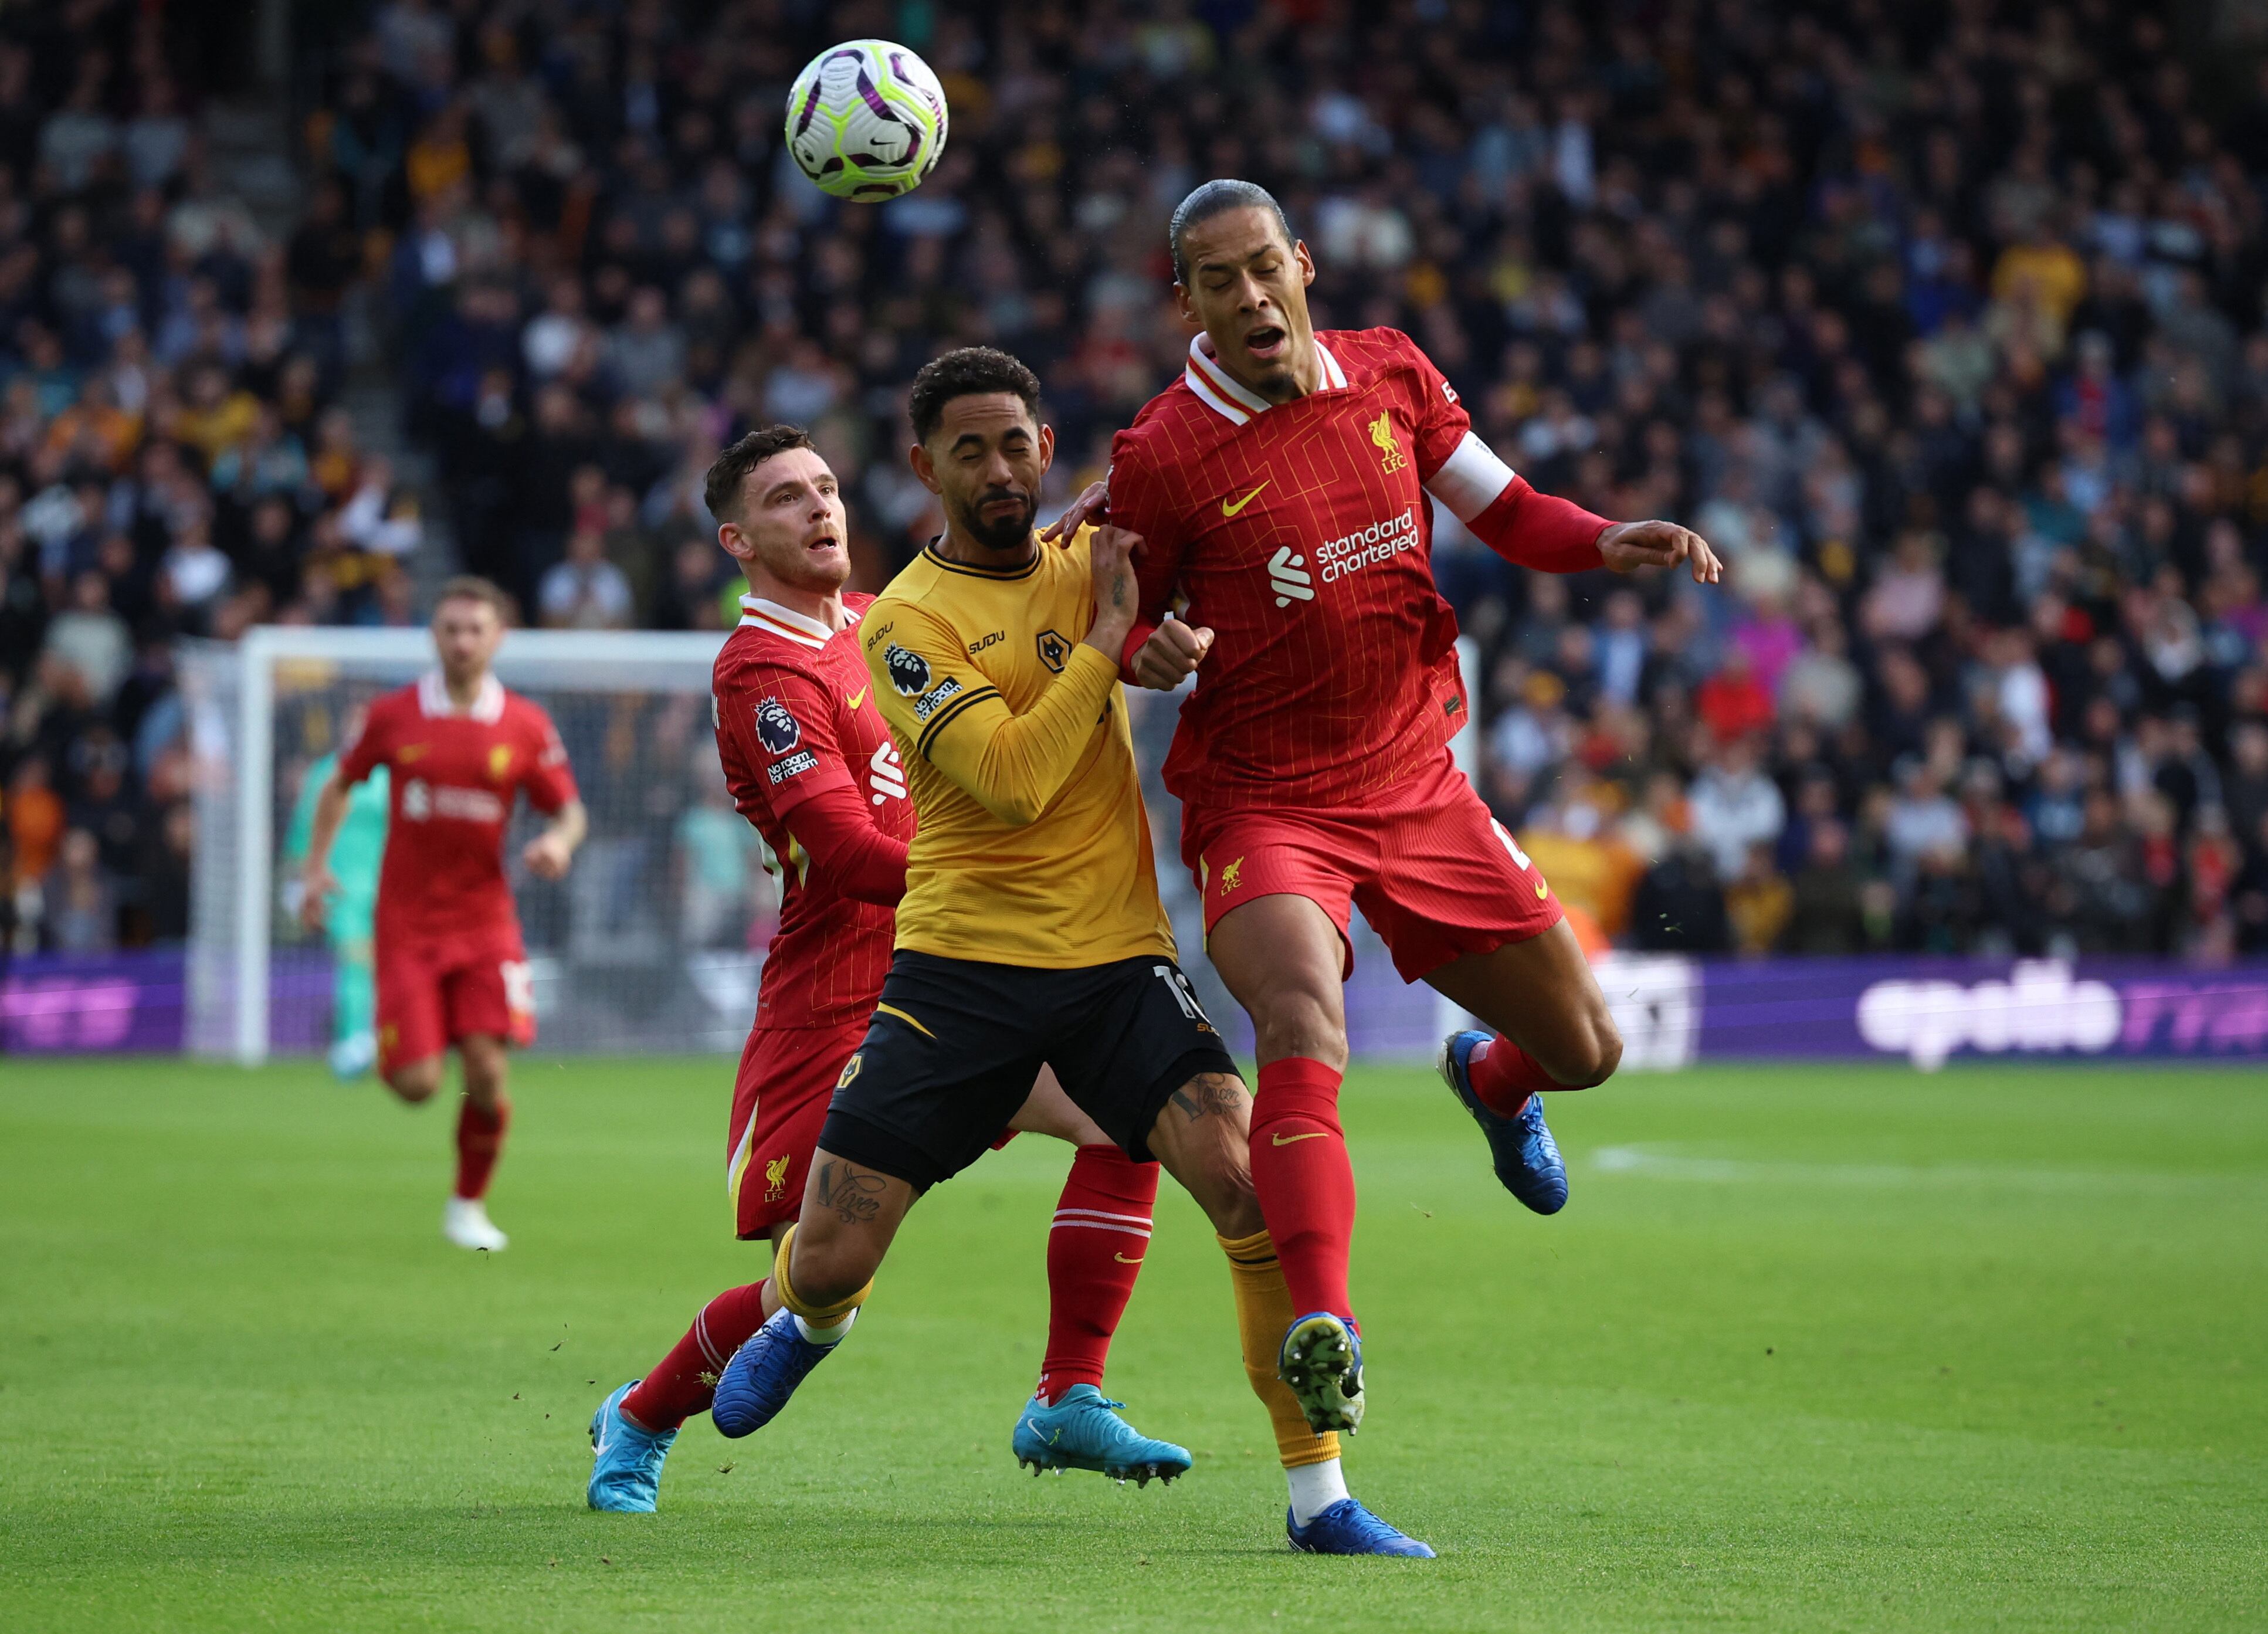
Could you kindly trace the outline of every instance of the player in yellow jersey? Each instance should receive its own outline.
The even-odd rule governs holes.
[[[1160,1160],[1206,1211],[1231,1265],[1246,1373],[1273,1420],[1292,1499],[1287,1522],[1293,1545],[1319,1552],[1432,1555],[1347,1496],[1334,1434],[1315,1435],[1277,1372],[1277,1343],[1294,1313],[1251,1188],[1248,1137],[1251,1100],[1230,1056],[1189,990],[1160,902],[1118,677],[1119,653],[1136,615],[1131,534],[1111,527],[1082,529],[1066,549],[1042,548],[1032,526],[1054,438],[1038,416],[1039,383],[1019,361],[990,349],[963,349],[934,360],[917,375],[910,399],[914,471],[941,500],[948,526],[868,609],[858,636],[918,813],[891,968],[865,1041],[845,1066],[813,1159],[799,1225],[780,1242],[766,1299],[782,1307],[735,1355],[718,1384],[718,1404],[740,1421],[765,1423],[849,1329],[903,1217],[924,1191],[969,1166],[990,1146],[1048,1064],[1075,1103],[1136,1160]]]

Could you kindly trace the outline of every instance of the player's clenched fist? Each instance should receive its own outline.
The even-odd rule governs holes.
[[[340,886],[335,875],[327,865],[317,864],[306,867],[298,916],[302,927],[311,933],[320,933],[324,928],[329,899],[339,893]]]
[[[1689,562],[1695,583],[1717,583],[1722,578],[1723,566],[1704,538],[1690,530],[1664,520],[1644,520],[1612,525],[1599,534],[1598,548],[1607,567],[1618,573],[1629,573],[1646,567],[1673,567],[1681,561]]]
[[[1094,532],[1090,555],[1096,615],[1085,642],[1103,652],[1116,666],[1136,616],[1139,596],[1130,556],[1141,542],[1139,535],[1124,529],[1103,525]]]
[[[1177,619],[1170,619],[1160,625],[1132,658],[1130,669],[1137,681],[1146,688],[1173,691],[1202,663],[1214,640],[1214,632],[1209,628],[1195,627]]]
[[[572,846],[558,834],[547,830],[529,841],[523,850],[522,862],[539,879],[554,881],[564,877],[571,862]]]

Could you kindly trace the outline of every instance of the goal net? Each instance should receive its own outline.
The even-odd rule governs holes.
[[[733,810],[714,747],[709,681],[721,633],[512,631],[496,664],[503,683],[537,700],[556,722],[591,819],[590,835],[564,881],[538,881],[519,865],[519,850],[542,820],[522,804],[505,850],[526,938],[541,1044],[547,1049],[624,1054],[739,1049],[752,1019],[762,947],[777,918],[777,896],[759,836]],[[362,706],[434,666],[431,637],[423,629],[261,627],[236,644],[186,643],[179,667],[198,769],[186,1041],[193,1054],[254,1063],[272,1053],[319,1049],[330,1040],[335,999],[331,952],[297,923],[296,867],[285,850],[308,771],[340,748]]]

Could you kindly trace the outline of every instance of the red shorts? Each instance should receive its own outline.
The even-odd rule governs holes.
[[[774,1226],[796,1219],[821,1125],[843,1066],[862,1041],[869,1024],[865,1019],[834,1027],[755,1027],[747,1037],[737,1071],[728,1133],[728,1184],[738,1238],[767,1238]]]
[[[530,973],[517,926],[442,938],[390,937],[381,930],[376,938],[375,1006],[379,1075],[435,1055],[470,1035],[490,1035],[522,1048],[534,1041],[536,1029]]]
[[[1312,900],[1331,917],[1345,944],[1345,972],[1353,971],[1349,910],[1356,905],[1390,949],[1399,975],[1413,983],[1453,960],[1540,935],[1563,918],[1562,910],[1539,871],[1486,807],[1445,749],[1437,767],[1364,804],[1333,809],[1184,807],[1182,854],[1200,887],[1207,938],[1222,915],[1264,895],[1293,894]]]
[[[728,1131],[728,1186],[739,1239],[767,1238],[775,1226],[797,1219],[813,1154],[843,1067],[865,1038],[869,1021],[863,1019],[835,1027],[756,1027],[749,1034],[738,1068]],[[1015,1137],[1011,1130],[993,1144],[996,1151]]]

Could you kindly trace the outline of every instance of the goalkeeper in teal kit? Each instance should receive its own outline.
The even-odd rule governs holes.
[[[376,1053],[374,1025],[374,909],[388,823],[389,777],[384,765],[350,789],[348,810],[331,853],[330,866],[340,886],[330,903],[324,931],[335,959],[335,1009],[329,1062],[335,1075],[343,1079],[358,1078],[372,1066]],[[316,800],[336,769],[338,755],[334,752],[312,763],[305,775],[285,844],[286,861],[297,866],[306,852]]]

